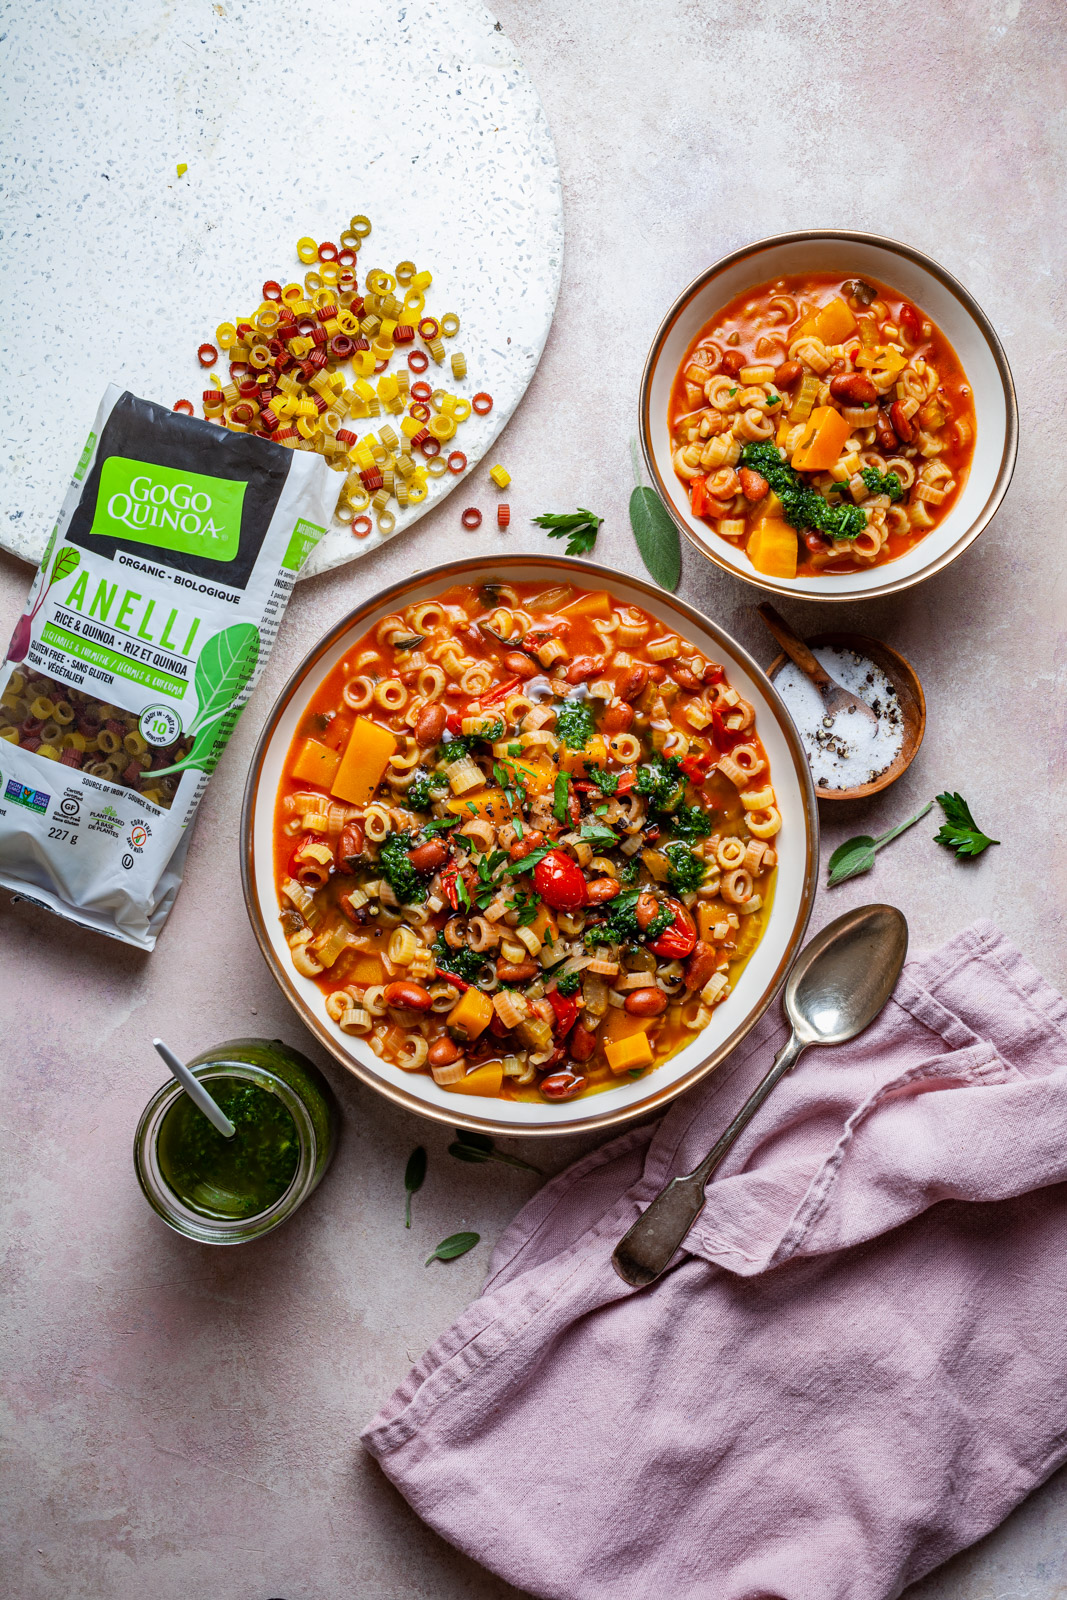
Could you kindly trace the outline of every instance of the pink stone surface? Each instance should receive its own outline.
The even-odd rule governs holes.
[[[943,787],[960,788],[1001,845],[970,866],[955,864],[921,824],[880,857],[875,874],[819,897],[815,923],[870,898],[890,898],[907,912],[916,945],[932,945],[979,914],[989,914],[1060,989],[1067,983],[1067,856],[1052,829],[1064,814],[1066,601],[1060,505],[1067,489],[1056,365],[1063,353],[1064,236],[1062,226],[1064,16],[1052,0],[973,0],[959,6],[708,2],[500,3],[496,13],[523,53],[548,110],[565,178],[568,239],[558,317],[539,371],[497,454],[513,475],[511,531],[463,534],[455,501],[355,568],[300,586],[258,691],[206,796],[176,910],[150,958],[77,930],[25,903],[0,906],[4,1158],[0,1172],[6,1309],[0,1363],[6,1448],[1,1588],[16,1600],[269,1600],[501,1600],[515,1592],[458,1555],[421,1525],[358,1447],[355,1435],[421,1351],[477,1291],[491,1242],[536,1183],[504,1168],[459,1166],[446,1156],[447,1135],[392,1108],[320,1057],[267,975],[243,913],[236,845],[241,792],[254,739],[278,688],[313,641],[359,599],[411,570],[463,553],[552,549],[528,517],[586,503],[606,517],[596,554],[609,570],[640,571],[626,517],[637,378],[656,323],[679,288],[722,252],[779,229],[840,225],[882,231],[931,253],[970,287],[1002,336],[1018,387],[1022,437],[1016,478],[997,521],[949,571],[900,597],[853,607],[782,606],[800,629],[855,628],[889,641],[913,661],[928,695],[927,741],[907,776],[869,805],[822,807],[825,854],[850,833],[884,830]],[[172,1237],[140,1199],[129,1154],[134,1124],[162,1074],[148,1042],[157,1033],[185,1053],[238,1034],[281,1036],[317,1057],[338,1089],[345,1117],[344,1145],[321,1191],[277,1236],[228,1252]],[[909,1600],[1062,1600],[1067,1591],[1067,1483],[1061,1473],[986,1541],[913,1590]],[[759,594],[686,553],[682,592],[768,662],[774,653],[751,609]],[[402,1228],[404,1160],[417,1142],[429,1149],[431,1169],[409,1234]],[[0,567],[0,635],[15,621],[30,575],[8,559]],[[422,1267],[433,1243],[464,1226],[487,1241],[460,1262]],[[594,1141],[555,1141],[525,1151],[553,1171]],[[496,492],[475,479],[469,502],[492,507]]]

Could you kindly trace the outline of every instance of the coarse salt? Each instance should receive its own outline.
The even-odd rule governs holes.
[[[876,713],[876,723],[854,711],[839,712],[833,719],[827,717],[818,690],[793,662],[787,661],[773,680],[800,732],[816,787],[845,791],[875,781],[898,757],[904,740],[904,720],[899,698],[886,674],[876,663],[852,650],[835,647],[821,647],[812,652],[834,681],[864,701]]]

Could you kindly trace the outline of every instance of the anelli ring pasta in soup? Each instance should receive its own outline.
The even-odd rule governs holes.
[[[970,387],[952,347],[924,312],[884,285],[822,273],[780,278],[736,297],[702,331],[686,355],[673,386],[669,419],[673,468],[688,490],[693,514],[745,550],[756,571],[780,579],[856,571],[893,560],[911,548],[950,512],[970,467],[975,445],[975,414]]]
[[[385,618],[359,640],[315,692],[287,756],[275,817],[276,879],[282,923],[296,971],[317,984],[330,1021],[399,1069],[427,1073],[449,1092],[552,1102],[599,1090],[652,1069],[703,1030],[759,941],[773,890],[781,819],[753,708],[731,686],[722,667],[647,613],[598,591],[524,583],[455,587]]]

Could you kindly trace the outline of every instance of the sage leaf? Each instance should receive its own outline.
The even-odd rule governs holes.
[[[869,836],[857,836],[845,842],[834,851],[829,860],[828,887],[833,887],[851,878],[869,871],[874,865],[875,854],[887,844],[910,828],[929,813],[933,805],[932,799],[915,815],[876,838]]]
[[[456,1141],[448,1147],[448,1153],[458,1160],[473,1164],[494,1162],[543,1176],[543,1170],[519,1157],[502,1152],[496,1149],[493,1139],[477,1132],[456,1129]]]
[[[646,569],[660,586],[671,593],[677,590],[681,576],[681,552],[679,532],[670,514],[660,498],[651,488],[641,486],[636,439],[631,439],[631,448],[636,486],[630,497],[629,514],[636,542]]]
[[[856,836],[840,846],[834,851],[829,860],[829,886],[834,886],[850,877],[862,874],[874,866],[876,840],[870,836]]]
[[[405,1228],[411,1228],[411,1203],[413,1194],[421,1188],[427,1172],[427,1153],[423,1147],[416,1147],[412,1152],[406,1166],[404,1182],[406,1192],[405,1211]]]
[[[189,731],[194,733],[205,724],[215,720],[225,712],[250,680],[258,659],[260,640],[258,629],[250,622],[233,624],[217,633],[205,644],[196,663],[194,685],[198,701],[198,711]]]
[[[424,1265],[428,1266],[435,1260],[447,1261],[455,1259],[467,1253],[481,1241],[479,1233],[463,1231],[453,1234],[440,1242],[426,1259]]]

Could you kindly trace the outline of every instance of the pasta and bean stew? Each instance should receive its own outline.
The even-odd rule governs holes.
[[[701,332],[685,356],[672,389],[669,419],[673,467],[687,489],[693,514],[745,551],[756,571],[780,579],[859,571],[901,557],[949,514],[967,476],[975,446],[975,414],[970,386],[952,347],[926,314],[886,286],[823,273],[780,278],[736,297]]]
[[[781,817],[752,707],[730,686],[722,667],[646,613],[603,592],[531,584],[460,586],[389,616],[359,640],[315,691],[288,754],[275,811],[276,881],[284,933],[296,971],[318,984],[329,1019],[385,1060],[458,1093],[552,1102],[603,1089],[654,1068],[704,1029],[761,937],[773,889]]]

